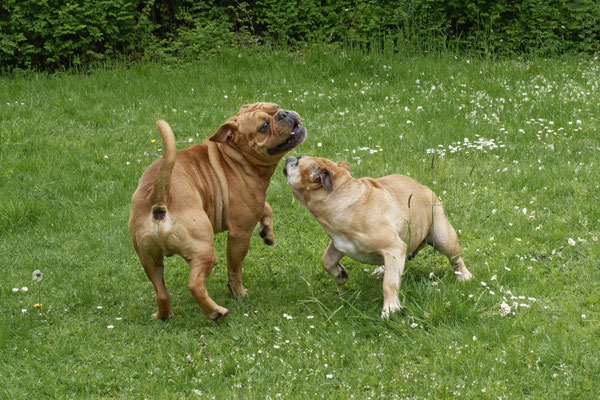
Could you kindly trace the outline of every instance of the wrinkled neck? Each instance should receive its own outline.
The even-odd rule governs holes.
[[[249,153],[239,148],[234,143],[218,144],[220,152],[229,164],[236,164],[240,167],[236,169],[241,169],[248,175],[258,177],[263,183],[265,187],[268,187],[271,178],[277,167],[278,161],[268,160],[263,159]]]

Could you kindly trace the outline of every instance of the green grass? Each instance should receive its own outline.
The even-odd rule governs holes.
[[[599,267],[600,61],[586,58],[492,62],[447,56],[411,57],[310,53],[303,56],[264,53],[227,55],[182,66],[120,64],[83,74],[27,75],[0,78],[0,250],[2,261],[0,291],[0,398],[341,398],[596,398],[600,391],[600,271]],[[459,233],[465,263],[476,279],[463,285],[457,282],[445,258],[428,249],[408,263],[399,294],[405,308],[386,322],[379,319],[382,303],[381,280],[371,275],[372,268],[344,258],[350,277],[346,285],[339,288],[319,264],[329,239],[315,220],[293,198],[279,167],[267,194],[274,209],[276,246],[266,247],[255,234],[243,270],[248,299],[233,299],[226,290],[225,236],[217,235],[217,264],[207,284],[213,299],[232,312],[225,320],[214,324],[203,316],[187,289],[188,267],[180,257],[166,260],[166,280],[173,299],[175,317],[165,322],[150,318],[156,307],[153,290],[131,246],[127,229],[131,195],[144,168],[161,155],[155,120],[164,117],[174,129],[180,150],[207,137],[243,103],[268,100],[299,112],[309,133],[307,141],[291,154],[307,154],[348,161],[355,177],[404,173],[433,188],[443,201],[447,215]],[[38,268],[45,274],[40,284],[43,314],[37,313],[38,287],[31,274]],[[504,301],[512,308],[504,318],[499,309]]]

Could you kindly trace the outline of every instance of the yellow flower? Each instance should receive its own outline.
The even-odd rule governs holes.
[[[152,138],[151,143],[155,143],[156,141],[157,140],[153,139]]]
[[[41,303],[37,303],[34,305],[34,309],[35,308],[39,310],[43,309],[42,308],[42,304]]]

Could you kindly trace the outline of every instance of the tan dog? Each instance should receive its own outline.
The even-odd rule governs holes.
[[[205,282],[215,263],[214,233],[228,231],[227,256],[227,285],[232,294],[245,296],[247,292],[242,285],[242,264],[248,250],[252,231],[260,221],[260,234],[266,244],[273,244],[272,211],[266,201],[266,191],[279,161],[285,153],[304,141],[307,129],[299,125],[300,119],[296,112],[282,110],[274,103],[257,103],[241,107],[238,114],[228,119],[211,138],[198,145],[176,152],[174,135],[166,121],[156,122],[164,143],[163,157],[150,165],[144,173],[133,196],[129,228],[134,247],[149,279],[154,285],[158,310],[152,317],[163,319],[172,316],[171,301],[163,279],[163,257],[179,254],[188,262],[190,269],[189,290],[206,316],[212,320],[228,315],[228,310],[216,304],[207,293]]]
[[[327,159],[308,157],[287,157],[284,173],[296,199],[305,206],[323,227],[332,240],[322,259],[323,268],[341,285],[347,281],[348,274],[339,261],[346,255],[362,263],[384,265],[383,291],[384,299],[382,318],[388,318],[390,314],[401,308],[398,293],[406,258],[415,255],[427,243],[449,258],[459,281],[468,280],[472,277],[463,262],[456,233],[448,221],[438,199],[430,189],[404,175],[391,175],[376,179],[369,178],[353,179],[348,163],[335,163]]]

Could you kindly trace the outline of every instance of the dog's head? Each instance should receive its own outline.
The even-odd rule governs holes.
[[[216,132],[210,139],[211,141],[229,144],[257,163],[267,165],[275,164],[289,151],[304,141],[307,133],[305,128],[300,125],[300,118],[297,112],[280,109],[278,105],[273,103],[257,103],[242,106],[237,115],[229,118]]]
[[[344,162],[340,162],[336,163],[327,159],[321,158],[302,156],[303,157],[287,157],[283,172],[289,185],[295,197],[305,205],[309,198],[315,194],[320,192],[324,197],[337,188],[336,182],[341,178],[350,175],[350,168],[348,163]]]

